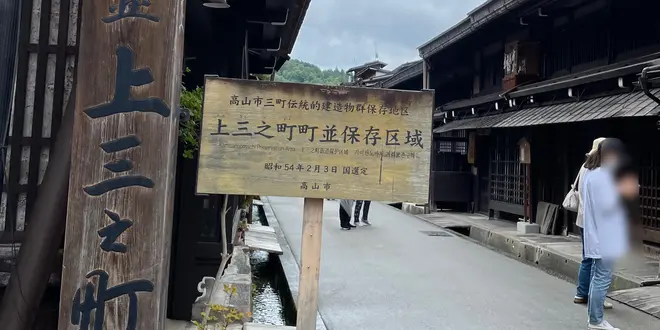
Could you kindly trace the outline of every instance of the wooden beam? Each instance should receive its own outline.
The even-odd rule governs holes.
[[[275,53],[279,51],[281,47],[281,38],[277,37],[273,39],[259,39],[252,37],[248,42],[250,50],[258,51],[261,50],[271,50],[272,53]]]
[[[18,258],[13,256],[13,255],[9,257],[4,257],[0,256],[0,272],[11,273],[14,268],[16,268]],[[52,274],[57,274],[58,279],[61,273],[62,261],[63,254],[59,253],[59,249],[56,248],[57,256],[53,259],[49,259],[53,261],[51,264],[54,266],[50,270]],[[15,255],[19,255],[20,251],[19,246],[11,244],[8,249],[13,252],[15,251]],[[0,249],[5,249],[4,245],[0,245]],[[61,234],[62,238],[63,238],[63,233]],[[62,215],[65,217],[65,214]]]
[[[322,235],[323,199],[319,198],[305,198],[304,201],[301,259],[299,285],[299,291],[297,305],[297,315],[296,330],[312,330],[316,329],[316,318],[318,307],[318,287],[319,283]]]
[[[150,329],[163,330],[166,313],[178,124],[178,107],[183,58],[184,0],[133,1],[121,0],[100,0],[87,2],[82,7],[77,97],[72,144],[72,158],[60,304],[59,330],[87,329],[122,330]]]
[[[649,228],[643,228],[642,231],[642,239],[649,242],[656,243],[660,243],[660,230]]]
[[[431,148],[430,166],[429,181],[430,179],[429,190],[428,204],[425,209],[425,213],[435,212],[437,210],[435,201],[434,184],[434,165],[436,156],[434,151],[436,147],[434,135],[432,135]],[[430,78],[429,65],[426,59],[422,59],[422,90],[428,90],[430,83]]]
[[[247,13],[247,17],[245,19],[248,23],[255,24],[264,24],[277,25],[281,26],[286,24],[288,19],[289,13],[289,9],[285,8],[279,8],[270,10],[268,9],[256,10],[252,10]]]
[[[25,233],[25,231],[0,231],[0,244],[19,244],[24,241]]]
[[[423,66],[422,70],[422,74],[423,78],[422,83],[423,84],[422,89],[423,90],[429,89],[429,66],[427,62],[427,59],[422,59]]]
[[[433,134],[432,136],[431,147],[430,166],[429,181],[430,179],[429,188],[428,208],[424,211],[428,211],[425,213],[433,213],[437,211],[437,207],[435,197],[436,182],[435,177],[435,167],[436,159],[438,156],[435,150],[437,150],[437,145],[438,141]]]

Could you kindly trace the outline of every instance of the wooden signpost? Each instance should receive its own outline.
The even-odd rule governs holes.
[[[96,0],[83,4],[76,100],[63,272],[62,276],[59,330],[89,329],[100,330],[163,330],[166,310],[172,209],[178,126],[178,102],[182,69],[184,0]]]
[[[297,330],[316,329],[323,207],[323,198],[425,203],[428,199],[433,98],[433,91],[420,92],[268,82],[207,77],[205,85],[199,166],[197,180],[197,192],[201,194],[229,194],[304,197],[301,269],[299,289]]]
[[[518,144],[519,148],[519,161],[521,165],[520,171],[524,172],[524,222],[531,222],[532,211],[531,206],[531,162],[531,147],[529,141],[524,137],[519,140]]]

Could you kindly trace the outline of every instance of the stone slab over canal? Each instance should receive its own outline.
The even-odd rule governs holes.
[[[398,330],[402,329],[511,330],[531,329],[538,330],[586,330],[586,307],[573,304],[574,285],[537,269],[497,253],[485,247],[453,235],[430,235],[423,233],[442,230],[422,220],[380,203],[372,203],[369,216],[372,226],[344,232],[339,229],[338,201],[326,201],[324,210],[323,241],[319,293],[319,311],[328,330]],[[266,209],[270,208],[295,258],[299,261],[300,256],[303,200],[299,198],[262,197]],[[615,303],[615,309],[606,312],[606,316],[614,325],[623,329],[658,329],[658,319],[620,304]]]

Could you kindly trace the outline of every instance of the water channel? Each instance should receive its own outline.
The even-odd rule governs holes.
[[[250,259],[252,267],[253,295],[252,309],[253,311],[253,322],[263,324],[295,326],[296,314],[294,305],[278,255],[271,255],[267,252],[261,251],[255,251],[250,253]],[[253,209],[252,223],[267,225],[262,207],[254,205]]]

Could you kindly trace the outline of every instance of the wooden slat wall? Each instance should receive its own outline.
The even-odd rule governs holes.
[[[513,131],[508,131],[503,134],[498,134],[494,136],[495,146],[491,152],[491,162],[490,169],[491,187],[490,200],[515,205],[524,205],[525,175],[525,170],[519,161],[519,148],[517,143],[521,136]]]
[[[660,36],[656,33],[644,33],[639,31],[657,31],[660,27],[660,23],[654,16],[660,8],[660,3],[656,1],[630,0],[626,1],[610,1],[611,5],[607,5],[600,7],[595,3],[586,3],[581,9],[559,16],[550,14],[551,20],[546,30],[540,30],[537,36],[542,42],[544,50],[545,66],[545,78],[557,77],[586,70],[624,60],[660,51]],[[612,21],[621,22],[617,25],[611,25]],[[645,10],[639,10],[641,5]]]
[[[641,155],[640,178],[640,206],[642,226],[649,232],[647,240],[660,245],[660,167],[660,160],[657,153],[647,153]]]
[[[643,239],[649,243],[660,246],[660,146],[648,141],[654,141],[660,137],[660,133],[655,126],[656,126],[654,118],[631,121],[626,125],[621,134],[622,138],[627,144],[639,164],[639,179],[640,183],[639,214],[642,228]]]
[[[0,211],[0,244],[5,243],[20,242],[27,214],[32,207],[36,198],[37,188],[41,181],[48,162],[51,139],[60,127],[63,111],[70,96],[74,67],[74,58],[77,51],[77,36],[79,28],[78,12],[81,0],[25,0],[22,5],[19,32],[19,42],[15,97],[10,128],[10,134]]]

